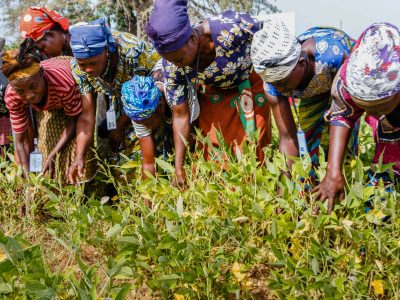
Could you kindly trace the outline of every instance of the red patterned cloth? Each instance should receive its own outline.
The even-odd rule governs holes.
[[[30,7],[25,11],[21,17],[20,24],[20,33],[23,38],[32,38],[36,42],[42,38],[46,33],[49,30],[56,24],[59,24],[64,31],[68,31],[69,26],[69,22],[67,18],[63,17],[57,13],[44,7]]]
[[[9,118],[7,117],[0,117],[0,146],[9,145],[10,143],[10,141],[8,137],[11,136],[11,123]]]
[[[71,116],[77,116],[82,110],[81,95],[73,77],[71,71],[70,60],[59,58],[44,60],[40,64],[47,82],[47,98],[42,108],[32,103],[32,109],[47,111],[45,110],[53,110],[63,108],[66,115]],[[24,132],[27,127],[30,118],[28,102],[20,97],[13,89],[10,84],[7,86],[5,97],[5,101],[10,113],[10,117],[13,129],[16,133]]]

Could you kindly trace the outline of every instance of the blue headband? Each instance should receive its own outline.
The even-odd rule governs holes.
[[[156,111],[161,95],[162,95],[155,82],[152,76],[147,77],[135,75],[130,81],[124,83],[121,90],[123,107],[126,114],[129,118],[135,121],[143,120],[149,117]]]
[[[71,48],[75,57],[79,59],[91,58],[101,54],[106,46],[110,52],[114,52],[116,49],[116,44],[115,40],[112,35],[110,27],[107,24],[104,18],[99,19],[89,23],[85,22],[81,22],[69,27],[69,31],[71,36],[70,41]]]

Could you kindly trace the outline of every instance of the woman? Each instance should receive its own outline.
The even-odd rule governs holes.
[[[11,125],[8,110],[4,101],[4,96],[6,87],[8,82],[3,73],[0,72],[0,156],[3,157],[5,156],[5,150],[10,144],[9,136],[11,136]],[[1,54],[5,45],[5,39],[0,37],[0,54]],[[0,67],[2,66],[2,62],[0,59]]]
[[[70,27],[71,38],[70,42],[74,57],[71,63],[74,77],[84,98],[93,104],[93,93],[97,92],[106,94],[110,100],[108,104],[107,118],[107,128],[110,133],[110,138],[115,152],[117,153],[123,144],[126,135],[126,130],[130,125],[130,119],[124,114],[121,99],[121,88],[123,83],[131,79],[135,75],[149,75],[159,58],[159,56],[149,44],[139,40],[134,36],[128,33],[115,32],[113,35],[110,29],[103,18],[89,23],[82,22]]]
[[[54,162],[58,159],[58,166],[61,172],[61,178],[59,178],[62,183],[66,182],[66,172],[71,164],[78,160],[87,163],[79,171],[78,177],[82,181],[90,180],[94,175],[93,162],[90,158],[88,149],[93,139],[93,132],[87,123],[87,117],[94,114],[92,107],[86,107],[82,100],[71,73],[70,62],[69,58],[57,58],[46,60],[41,62],[32,55],[19,56],[17,51],[5,51],[2,56],[3,62],[2,71],[9,81],[5,96],[5,101],[10,114],[12,126],[15,133],[15,145],[18,158],[25,172],[29,171],[29,161],[32,151],[37,150],[43,154],[43,173],[48,172],[52,177],[55,171]],[[88,128],[89,135],[84,134],[83,128]],[[33,110],[37,111],[37,123],[34,117]],[[37,149],[35,144],[33,140],[37,140]],[[38,170],[42,167],[39,161]]]
[[[332,89],[333,100],[329,116],[331,126],[329,155],[326,175],[320,185],[315,188],[316,198],[324,201],[328,199],[328,213],[333,210],[335,196],[339,193],[339,198],[344,198],[344,179],[341,169],[345,145],[351,130],[358,118],[366,111],[368,117],[374,117],[378,120],[374,138],[376,145],[375,156],[372,163],[377,163],[381,155],[383,156],[383,164],[394,163],[393,170],[398,180],[400,176],[400,48],[400,33],[398,28],[388,23],[378,23],[370,26],[360,37],[350,57],[341,67],[335,79]],[[382,176],[385,181],[390,178],[384,174],[372,176],[376,179]]]
[[[319,145],[327,152],[328,125],[324,120],[324,113],[329,109],[331,86],[336,73],[351,51],[352,39],[342,31],[332,28],[316,27],[308,30],[296,38],[282,19],[273,19],[264,23],[264,28],[255,34],[252,45],[251,55],[255,70],[266,83],[265,89],[279,132],[279,145],[280,151],[289,156],[299,156],[299,145],[300,147],[300,154],[309,153],[314,165],[318,165],[318,157]],[[305,145],[302,132],[304,130],[305,136]],[[300,137],[295,136],[298,130]],[[289,98],[292,102],[292,108],[290,103]],[[293,163],[289,160],[289,164]]]
[[[122,89],[122,97],[123,107],[126,114],[132,121],[136,136],[138,137],[142,158],[142,179],[147,178],[146,171],[155,176],[155,157],[161,155],[165,158],[168,151],[172,148],[171,114],[167,106],[163,94],[164,90],[162,82],[156,82],[152,76],[145,77],[135,75],[133,79],[123,84]]]
[[[57,13],[44,7],[29,7],[22,15],[20,21],[20,33],[23,39],[31,39],[34,44],[39,51],[48,58],[56,57],[63,55],[72,56],[71,48],[69,43],[70,35],[68,31],[69,25],[68,19],[63,17]]]
[[[251,138],[256,130],[260,131],[258,143],[258,154],[261,161],[263,157],[262,147],[270,143],[271,135],[269,106],[266,102],[260,77],[252,71],[250,52],[251,41],[255,32],[259,30],[259,24],[252,16],[231,11],[226,11],[217,16],[206,20],[197,26],[191,26],[187,12],[187,1],[177,0],[166,1],[156,0],[146,31],[156,49],[164,59],[164,74],[166,86],[166,98],[173,112],[173,126],[174,136],[176,180],[180,183],[184,182],[185,174],[182,167],[186,150],[184,140],[189,141],[190,137],[190,117],[189,106],[187,101],[189,92],[194,86],[202,85],[202,92],[199,96],[200,109],[199,126],[203,133],[209,137],[213,146],[219,146],[216,130],[221,132],[227,144],[239,149],[243,142]],[[205,149],[208,155],[210,149]]]

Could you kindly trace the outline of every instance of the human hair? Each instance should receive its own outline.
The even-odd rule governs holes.
[[[50,30],[53,31],[57,31],[63,33],[67,33],[68,31],[69,30],[64,30],[61,26],[60,24],[56,23],[55,23],[53,27],[52,26]]]

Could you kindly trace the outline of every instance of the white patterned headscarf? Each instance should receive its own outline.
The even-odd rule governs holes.
[[[370,26],[360,37],[350,57],[346,71],[346,83],[349,93],[356,98],[367,101],[372,101],[377,100],[391,96],[400,92],[400,36],[399,29],[394,25],[387,23],[377,23]]]
[[[264,22],[262,29],[255,33],[251,48],[251,56],[255,72],[259,74],[264,81],[269,83],[278,81],[288,76],[294,69],[300,57],[301,51],[301,45],[284,20],[276,19],[271,19]]]

